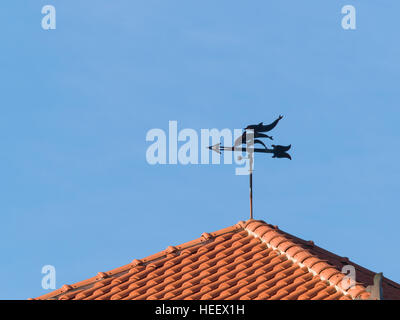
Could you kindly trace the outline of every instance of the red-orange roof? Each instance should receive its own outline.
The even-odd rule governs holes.
[[[331,300],[370,299],[370,293],[365,289],[372,284],[375,273],[351,262],[346,258],[338,256],[314,245],[313,241],[305,241],[284,232],[262,221],[256,220],[240,221],[233,226],[215,232],[202,234],[200,238],[178,246],[171,246],[158,253],[107,272],[99,272],[95,277],[70,285],[65,285],[59,289],[39,297],[35,299],[82,300],[99,299],[103,300],[116,299],[128,300],[139,299],[198,299],[235,300],[244,299],[259,300],[280,299]],[[383,299],[400,299],[400,285],[383,277]],[[342,281],[345,276],[341,271],[344,265],[353,265],[356,270],[356,284],[348,289],[348,283]]]

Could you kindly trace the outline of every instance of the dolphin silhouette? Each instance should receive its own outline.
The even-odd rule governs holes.
[[[235,140],[234,145],[236,147],[246,143],[250,141],[250,134],[249,136],[245,130],[242,135]],[[265,134],[254,131],[253,138],[269,138],[269,139],[273,140],[273,138],[272,137]],[[255,139],[254,142],[255,143],[259,143],[263,145],[266,147],[264,143],[260,140],[259,139]]]
[[[264,125],[262,121],[258,124],[248,125],[245,129],[245,130],[249,129],[253,129],[255,133],[256,132],[268,132],[275,128],[276,126],[283,117],[281,114],[275,121],[268,125]]]

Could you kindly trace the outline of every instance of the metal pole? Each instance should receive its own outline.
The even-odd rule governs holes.
[[[249,153],[250,167],[250,219],[253,219],[253,193],[252,189],[253,175],[253,157],[252,152]]]

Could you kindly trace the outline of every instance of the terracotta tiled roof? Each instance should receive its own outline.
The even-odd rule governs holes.
[[[83,300],[90,299],[120,299],[124,300],[139,299],[208,299],[227,300],[250,299],[303,299],[308,300],[318,299],[335,300],[366,299],[370,298],[370,293],[366,291],[367,286],[372,284],[375,273],[351,262],[346,258],[338,256],[318,247],[311,241],[305,241],[284,232],[262,221],[248,220],[215,232],[202,234],[200,238],[175,247],[171,246],[158,253],[107,272],[99,272],[95,277],[70,285],[65,285],[61,288],[35,299]],[[388,299],[400,299],[400,285],[383,277],[383,298]],[[353,265],[356,270],[356,285],[349,289],[344,280],[345,275],[341,271],[343,265]]]

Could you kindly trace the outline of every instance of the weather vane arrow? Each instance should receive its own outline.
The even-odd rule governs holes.
[[[272,158],[283,158],[292,159],[288,152],[291,148],[291,145],[285,146],[271,144],[272,148],[268,148],[261,138],[267,138],[273,141],[273,137],[264,133],[273,130],[283,117],[280,115],[272,124],[265,125],[261,122],[257,124],[247,126],[241,136],[236,139],[232,147],[223,146],[219,143],[207,148],[220,154],[224,151],[233,151],[247,152],[250,163],[249,175],[250,177],[250,219],[253,219],[253,190],[252,186],[253,176],[253,169],[254,153],[268,153],[273,154]],[[261,148],[254,148],[255,143],[264,146]],[[242,146],[246,144],[246,148]]]

